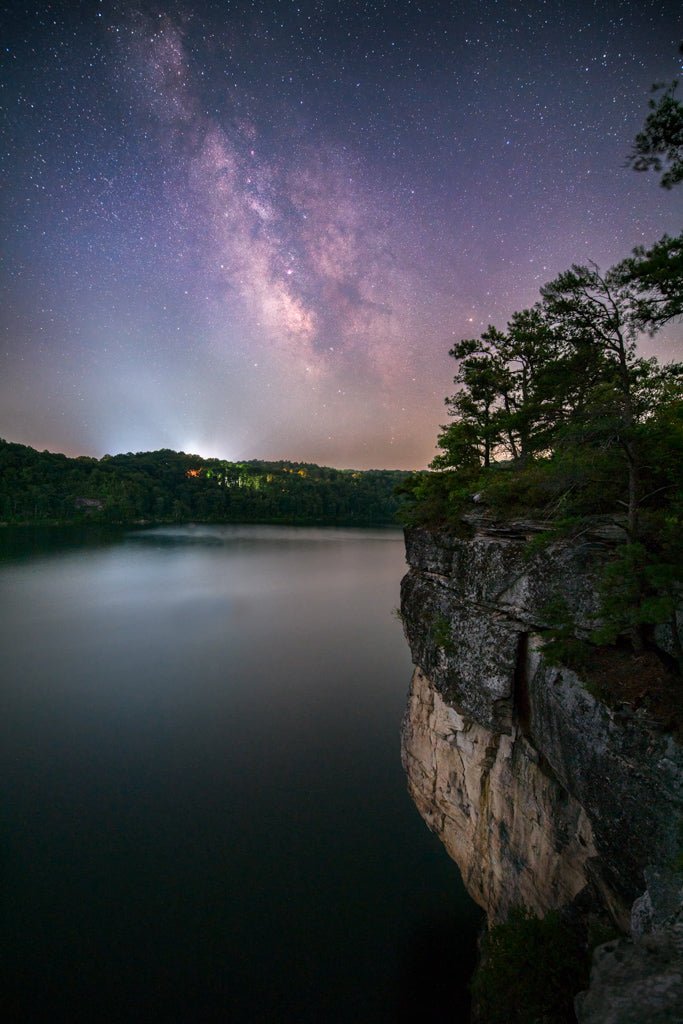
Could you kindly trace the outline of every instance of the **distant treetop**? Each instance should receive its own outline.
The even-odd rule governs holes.
[[[676,96],[678,81],[676,80],[669,85],[657,83],[652,88],[653,93],[661,93],[658,99],[651,98],[649,102],[650,112],[646,119],[642,131],[636,135],[632,152],[628,158],[628,163],[637,171],[654,170],[661,174],[660,185],[668,190],[683,180],[683,105]]]

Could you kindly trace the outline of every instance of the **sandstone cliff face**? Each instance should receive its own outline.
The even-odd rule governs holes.
[[[471,895],[484,907],[492,924],[505,919],[511,906],[523,904],[540,914],[569,904],[581,893],[605,908],[624,932],[628,930],[632,904],[646,889],[645,871],[669,873],[680,852],[683,799],[683,749],[644,717],[625,708],[612,710],[592,696],[575,673],[546,664],[540,652],[540,636],[547,625],[544,609],[552,598],[563,598],[578,627],[588,629],[599,605],[595,580],[614,540],[605,531],[583,536],[581,543],[559,543],[530,556],[528,544],[539,528],[535,523],[518,523],[502,527],[479,520],[467,538],[415,529],[407,532],[406,545],[410,569],[402,584],[402,616],[416,667],[403,729],[403,757],[412,796],[425,821],[440,837],[458,865]],[[662,917],[675,914],[681,894],[675,885],[662,905]]]
[[[402,609],[406,633],[415,663],[423,669],[446,699],[455,703],[476,720],[492,728],[509,729],[515,674],[523,635],[548,625],[542,612],[551,599],[562,597],[580,629],[590,627],[591,618],[597,610],[596,573],[607,543],[599,537],[586,538],[582,544],[560,545],[529,558],[526,545],[540,530],[532,524],[517,524],[516,528],[479,524],[470,540],[417,528],[406,532],[406,550],[410,571],[402,582]],[[449,643],[443,643],[444,624],[449,627]]]
[[[590,861],[596,854],[590,823],[580,804],[569,796],[543,766],[537,752],[513,726],[510,734],[496,733],[450,707],[418,667],[414,674],[403,733],[403,756],[412,798],[429,827],[436,832],[460,868],[466,887],[475,900],[486,909],[491,923],[504,922],[512,906],[526,905],[542,916],[549,908],[566,905],[589,883]]]

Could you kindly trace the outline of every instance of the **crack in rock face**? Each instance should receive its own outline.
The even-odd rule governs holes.
[[[553,776],[543,769],[528,742],[516,729],[511,735],[496,734],[446,704],[424,673],[415,669],[403,731],[403,762],[408,778],[409,791],[426,823],[435,831],[459,867],[470,894],[486,910],[491,923],[503,922],[512,906],[523,904],[539,914],[571,902],[590,880],[586,862],[597,855],[589,822],[580,804],[565,794]]]

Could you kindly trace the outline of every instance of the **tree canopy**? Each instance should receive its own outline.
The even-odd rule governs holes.
[[[681,314],[683,237],[664,237],[649,249],[640,249],[605,273],[594,264],[574,265],[543,287],[537,305],[512,315],[504,331],[490,325],[477,339],[461,339],[449,352],[457,361],[456,392],[445,400],[452,421],[442,427],[431,473],[412,476],[402,487],[411,500],[405,512],[406,522],[456,525],[465,511],[484,508],[499,517],[520,515],[537,517],[553,529],[581,530],[593,516],[607,517],[622,530],[623,546],[605,583],[603,637],[614,639],[625,631],[637,649],[647,629],[661,622],[672,622],[683,585],[683,477],[680,470],[683,447],[683,364],[643,358],[637,347],[642,332],[656,333],[664,324]]]
[[[7,523],[99,522],[103,523],[168,522],[256,522],[329,524],[377,524],[393,522],[399,502],[393,490],[408,475],[400,471],[363,471],[341,470],[302,463],[249,461],[231,462],[167,450],[106,456],[99,460],[85,457],[73,459],[48,452],[38,452],[26,446],[0,441],[0,521]]]
[[[683,180],[683,105],[677,97],[676,93],[678,82],[674,81],[669,86],[658,84],[653,85],[653,92],[661,94],[658,99],[651,98],[649,102],[650,112],[645,121],[643,129],[636,135],[632,152],[627,160],[636,171],[653,170],[661,174],[660,183],[663,188],[670,189]]]
[[[475,474],[501,464],[521,470],[542,462],[547,467],[566,461],[570,452],[585,459],[591,451],[593,463],[620,463],[626,484],[623,498],[629,533],[635,537],[647,470],[642,454],[643,438],[659,416],[681,399],[682,365],[676,363],[665,366],[639,355],[636,341],[643,330],[653,333],[681,312],[683,237],[664,238],[649,250],[635,250],[634,254],[603,274],[595,264],[575,265],[542,288],[540,301],[532,308],[513,314],[504,332],[491,326],[477,339],[462,339],[449,352],[458,362],[455,394],[445,400],[454,422],[443,427],[437,443],[441,450],[431,468]]]

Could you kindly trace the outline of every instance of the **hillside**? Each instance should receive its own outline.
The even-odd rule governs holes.
[[[399,502],[393,491],[409,474],[391,470],[343,470],[296,462],[229,462],[165,449],[152,452],[72,458],[0,440],[0,522],[5,524],[179,522],[188,521],[360,525],[393,523]]]

